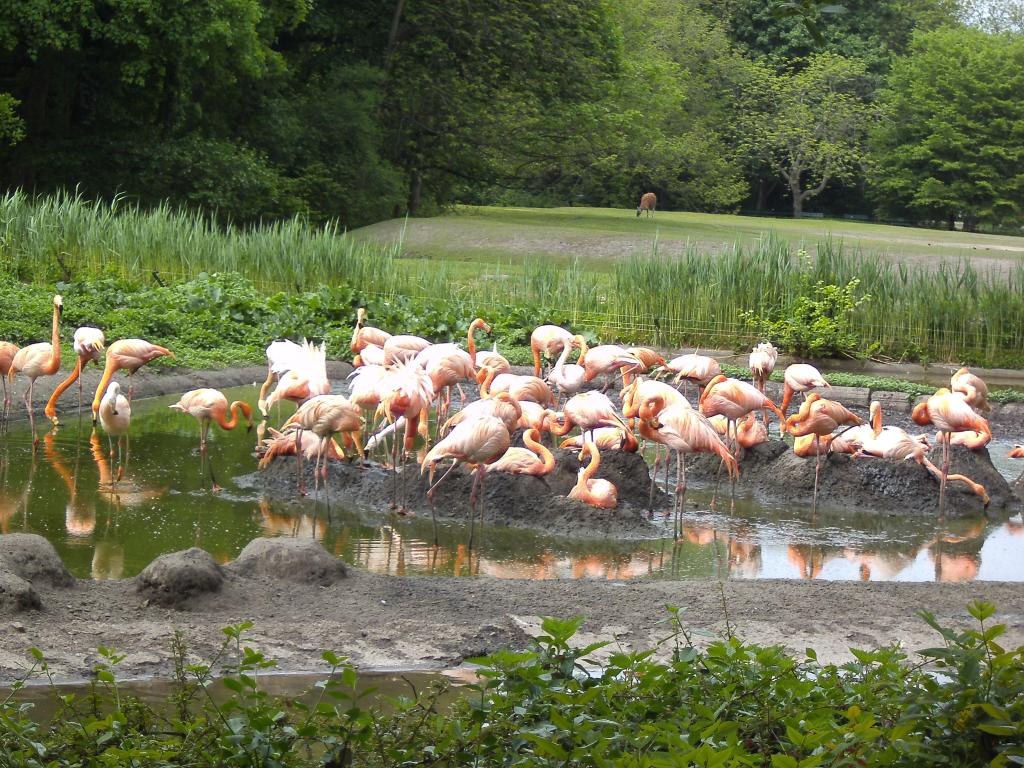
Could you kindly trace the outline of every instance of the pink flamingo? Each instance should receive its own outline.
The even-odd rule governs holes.
[[[573,335],[570,331],[555,325],[542,325],[533,330],[530,343],[534,364],[534,375],[540,378],[542,371],[542,357],[550,358],[560,354],[564,347],[572,343]]]
[[[632,431],[618,427],[600,427],[592,431],[594,445],[601,451],[618,450],[625,452],[634,453],[639,450],[639,443]],[[586,440],[583,434],[565,439],[559,444],[559,448],[581,450]]]
[[[129,381],[139,368],[155,359],[165,356],[174,357],[173,353],[166,348],[141,339],[123,339],[114,342],[107,348],[103,373],[95,394],[92,406],[93,420],[95,422],[101,398],[115,372],[122,369],[127,370],[129,374]],[[132,388],[130,382],[129,387],[128,400],[131,400]]]
[[[326,490],[326,460],[324,456],[326,444],[339,432],[353,443],[358,454],[362,459],[363,454],[360,437],[364,422],[359,407],[341,395],[318,395],[304,402],[285,423],[282,428],[283,433],[306,429],[318,437],[320,441],[314,473],[316,491],[322,478]],[[300,487],[299,492],[303,493],[302,453],[300,449],[300,437],[296,433],[296,453]]]
[[[470,498],[471,528],[469,546],[472,547],[477,501],[483,490],[483,482],[488,466],[502,457],[507,451],[511,443],[509,432],[504,423],[496,417],[483,415],[460,423],[427,453],[421,465],[421,474],[429,470],[429,488],[426,496],[432,501],[436,489],[460,462],[474,468],[474,478]],[[454,459],[453,464],[435,484],[433,480],[436,464],[444,458]],[[435,545],[437,540],[436,518],[431,504],[432,515],[434,519]],[[482,525],[483,511],[480,515]]]
[[[597,428],[603,426],[613,426],[629,431],[627,426],[615,411],[613,404],[607,396],[599,392],[589,391],[575,395],[567,401],[563,409],[563,421],[562,425],[552,424],[550,428],[551,434],[560,437],[564,436],[575,427],[579,427],[582,433],[591,433]]]
[[[720,414],[725,416],[729,424],[729,432],[735,437],[735,424],[753,410],[770,409],[782,419],[782,412],[773,402],[751,384],[719,374],[706,383],[699,400],[699,409],[702,414],[709,417]]]
[[[588,440],[584,443],[582,451],[583,456],[589,455],[590,460],[586,467],[580,468],[576,485],[570,490],[569,497],[595,507],[607,509],[615,508],[617,504],[617,489],[610,481],[603,479],[597,479],[593,478],[600,466],[600,452],[592,441]]]
[[[410,335],[391,336],[382,346],[384,354],[384,366],[389,367],[401,362],[405,362],[413,359],[420,352],[432,344],[421,337]]]
[[[789,405],[795,392],[805,393],[816,387],[831,387],[816,368],[807,364],[792,364],[785,369],[784,376],[784,382],[783,399],[780,405],[783,422],[785,420]]]
[[[712,379],[723,372],[718,361],[711,357],[693,353],[680,356],[668,361],[663,367],[665,371],[676,374],[674,380],[676,384],[687,381],[695,383],[700,391]]]
[[[585,370],[585,381],[592,381],[598,376],[606,374],[613,374],[617,371],[621,372],[623,380],[623,385],[628,385],[629,381],[627,377],[644,368],[643,363],[636,357],[628,353],[626,349],[617,345],[599,345],[588,349],[581,355],[579,363]],[[612,383],[610,379],[605,389]]]
[[[79,384],[79,409],[81,409],[82,397],[82,383],[80,376],[83,369],[90,362],[98,363],[105,348],[105,337],[103,331],[97,328],[87,326],[78,328],[74,335],[73,347],[77,358],[76,366],[65,380],[58,385],[53,392],[44,410],[45,415],[50,419],[54,426],[59,426],[59,422],[56,412],[56,404],[60,396],[77,380]]]
[[[487,466],[486,472],[503,472],[513,474],[541,476],[549,474],[554,470],[555,460],[551,451],[538,442],[540,435],[537,429],[528,429],[523,436],[524,447],[509,447],[501,457]]]
[[[288,400],[299,404],[313,397],[329,394],[331,387],[326,371],[326,346],[324,342],[318,346],[304,339],[302,344],[288,361],[289,368],[280,376],[276,387],[259,407],[264,417],[268,414],[271,407],[280,400]]]
[[[673,508],[674,516],[674,535],[677,540],[681,529],[681,519],[686,487],[684,454],[699,453],[712,453],[718,455],[725,464],[731,477],[738,472],[737,461],[708,420],[690,407],[678,404],[665,407],[655,398],[644,405],[640,410],[641,431],[642,435],[675,451],[677,456],[677,481]]]
[[[98,412],[99,423],[108,436],[109,456],[113,462],[114,454],[112,437],[116,436],[118,440],[118,472],[111,485],[116,485],[116,481],[122,477],[124,469],[124,463],[122,459],[122,447],[124,438],[129,432],[131,417],[131,409],[129,400],[120,392],[120,385],[116,382],[111,382],[107,388],[101,400]],[[125,460],[127,455],[125,451]]]
[[[63,307],[62,296],[56,295],[52,299],[53,308],[51,334],[51,342],[42,342],[29,345],[18,350],[13,358],[7,376],[13,387],[17,373],[22,373],[30,380],[25,395],[26,408],[34,434],[34,422],[31,402],[36,379],[42,376],[52,376],[58,372],[60,364],[60,340],[59,325]]]
[[[491,416],[499,418],[510,433],[517,429],[523,414],[523,404],[516,400],[508,392],[500,392],[492,396],[471,402],[447,420],[441,430],[441,435],[446,434],[462,422],[476,419],[483,416]]]
[[[820,446],[820,438],[824,435],[831,435],[839,426],[850,425],[854,426],[862,424],[861,419],[839,403],[822,398],[818,393],[812,393],[807,398],[798,413],[784,422],[784,429],[796,437],[814,434],[816,443],[815,481],[813,503],[816,507],[822,452]]]
[[[240,412],[245,419],[249,429],[253,428],[252,410],[248,403],[238,400],[232,402],[229,407],[226,396],[218,390],[209,388],[200,388],[183,393],[178,402],[167,407],[179,412],[190,415],[198,421],[200,426],[200,452],[205,453],[207,449],[207,438],[211,422],[215,422],[223,429],[229,431],[236,428]],[[226,416],[230,411],[231,415],[230,421]]]
[[[764,392],[766,383],[774,369],[778,354],[777,348],[769,342],[765,341],[754,347],[749,357],[749,365],[752,375],[753,384],[759,391]]]
[[[477,380],[480,385],[480,395],[485,398],[502,391],[508,392],[515,400],[529,400],[543,405],[554,406],[556,402],[554,395],[546,382],[536,376],[508,374],[496,374],[495,369],[483,368],[477,373]]]
[[[7,379],[14,358],[19,349],[18,345],[5,341],[0,341],[0,378],[2,378],[4,391],[4,399],[3,416],[6,418],[11,402],[10,396],[7,386]]]
[[[950,452],[950,435],[955,432],[976,432],[991,438],[991,430],[987,420],[975,413],[962,393],[955,393],[943,387],[923,402],[914,407],[911,417],[914,422],[923,426],[934,424],[939,430],[939,436],[943,449],[943,465],[941,470],[939,514],[944,516],[945,506],[945,489],[951,457]]]
[[[582,388],[585,382],[586,370],[580,364],[566,364],[567,359],[573,348],[578,347],[580,351],[579,359],[583,359],[588,349],[585,339],[580,335],[574,335],[571,344],[566,344],[563,348],[554,367],[547,376],[547,382],[554,385],[562,394],[568,397],[578,393]]]
[[[353,355],[360,354],[365,347],[371,345],[383,348],[386,342],[391,338],[391,334],[374,327],[364,326],[366,314],[365,308],[359,307],[357,311],[357,322],[350,343],[350,350]]]
[[[981,378],[969,371],[968,367],[962,367],[951,376],[951,384],[950,389],[954,392],[962,393],[970,406],[978,411],[985,413],[991,412],[991,408],[987,401],[988,393],[987,385]]]

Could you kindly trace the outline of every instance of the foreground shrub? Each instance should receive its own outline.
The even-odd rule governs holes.
[[[968,606],[979,628],[960,631],[942,627],[926,612],[921,616],[939,632],[945,644],[919,652],[922,662],[912,664],[900,647],[854,652],[855,661],[842,665],[820,664],[810,648],[799,660],[780,648],[751,645],[730,636],[698,651],[681,622],[681,611],[670,607],[664,647],[670,651],[669,661],[655,660],[654,652],[612,653],[598,666],[591,658],[604,644],[576,647],[570,643],[582,620],[544,619],[543,633],[524,652],[503,651],[481,660],[480,680],[449,708],[439,704],[447,686],[441,683],[407,698],[366,704],[370,692],[356,693],[357,675],[352,666],[331,652],[322,655],[331,673],[316,684],[313,702],[270,697],[260,686],[260,674],[275,664],[243,641],[249,623],[227,628],[221,653],[207,664],[186,665],[183,640],[177,636],[175,690],[166,705],[155,709],[123,694],[115,670],[123,657],[104,647],[88,696],[59,695],[59,711],[47,726],[33,721],[30,705],[18,703],[17,692],[31,678],[50,675],[43,653],[33,649],[33,665],[0,705],[0,765],[291,766],[690,766],[998,766],[1024,763],[1024,647],[1007,651],[996,643],[1005,627],[986,624],[996,609],[989,603]],[[216,668],[232,695],[220,702],[209,693]]]

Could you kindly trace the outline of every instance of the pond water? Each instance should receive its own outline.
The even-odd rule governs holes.
[[[201,545],[223,563],[233,559],[250,540],[259,536],[316,536],[328,550],[369,571],[401,575],[445,575],[543,579],[619,579],[786,578],[852,580],[956,581],[983,580],[1024,581],[1024,526],[1019,515],[1008,520],[948,520],[857,515],[854,511],[811,517],[809,511],[762,506],[740,499],[729,514],[687,510],[680,542],[673,542],[669,523],[663,539],[638,541],[557,539],[525,530],[488,526],[470,552],[468,524],[443,523],[436,548],[430,518],[381,517],[366,510],[342,508],[343,500],[333,500],[331,525],[325,525],[325,509],[311,500],[284,502],[264,498],[258,488],[241,487],[232,479],[254,472],[256,432],[211,430],[209,468],[200,466],[197,422],[167,408],[177,396],[135,401],[129,456],[115,490],[111,488],[112,472],[105,434],[94,434],[88,412],[77,418],[72,397],[64,405],[67,423],[56,431],[37,421],[40,438],[35,450],[27,422],[11,422],[0,437],[0,532],[30,531],[49,538],[75,577],[103,579],[132,577],[159,554]],[[1024,466],[1004,459],[1009,443],[993,445],[992,457],[1009,478]],[[256,402],[255,386],[225,391],[229,398]],[[692,490],[687,499],[706,509],[708,496]],[[211,492],[211,472],[223,491]]]

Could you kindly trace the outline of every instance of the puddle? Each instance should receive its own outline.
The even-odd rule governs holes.
[[[118,469],[108,458],[106,436],[93,433],[88,413],[76,419],[72,398],[65,402],[66,426],[43,434],[34,452],[28,423],[11,423],[0,440],[0,533],[23,531],[41,534],[51,540],[73,574],[80,578],[113,579],[134,576],[159,554],[200,545],[221,562],[231,561],[251,539],[260,536],[313,536],[344,560],[374,572],[401,575],[485,576],[536,579],[629,579],[782,578],[901,581],[1024,581],[1024,525],[1019,515],[1007,521],[961,520],[867,516],[843,509],[828,515],[763,506],[741,499],[729,514],[690,510],[693,504],[706,511],[708,495],[689,491],[681,541],[662,539],[636,541],[559,539],[524,530],[489,526],[470,552],[468,524],[441,524],[439,546],[434,547],[431,520],[419,518],[382,518],[363,509],[333,507],[330,526],[312,501],[284,502],[263,498],[259,490],[238,486],[230,479],[253,472],[255,432],[211,430],[208,467],[201,465],[196,421],[166,408],[177,396],[135,402],[128,459],[115,491],[110,484]],[[1004,440],[990,449],[997,468],[1012,479],[1024,465],[1004,458],[1010,444]],[[241,398],[255,405],[256,387],[227,389],[229,399]],[[211,493],[212,476],[224,491]],[[271,421],[284,421],[287,409]]]

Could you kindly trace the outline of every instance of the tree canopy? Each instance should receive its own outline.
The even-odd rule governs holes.
[[[874,132],[877,168],[874,177],[880,206],[889,213],[943,221],[962,217],[966,228],[973,230],[980,223],[999,225],[1020,224],[1024,197],[1024,51],[1024,37],[986,34],[980,30],[939,30],[917,36],[908,55],[896,62],[883,98],[887,115]]]
[[[0,9],[0,160],[4,185],[39,192],[63,188],[103,197],[124,195],[147,204],[167,199],[242,223],[298,214],[353,226],[401,214],[431,213],[455,202],[633,206],[643,191],[657,191],[661,208],[721,211],[756,208],[872,213],[933,220],[964,214],[983,227],[1020,225],[1018,105],[1020,91],[1018,0],[998,4],[982,0],[638,0],[626,4],[599,0],[194,0],[26,0]],[[893,114],[864,145],[865,127],[881,103]],[[981,145],[968,147],[961,136],[983,137]]]

